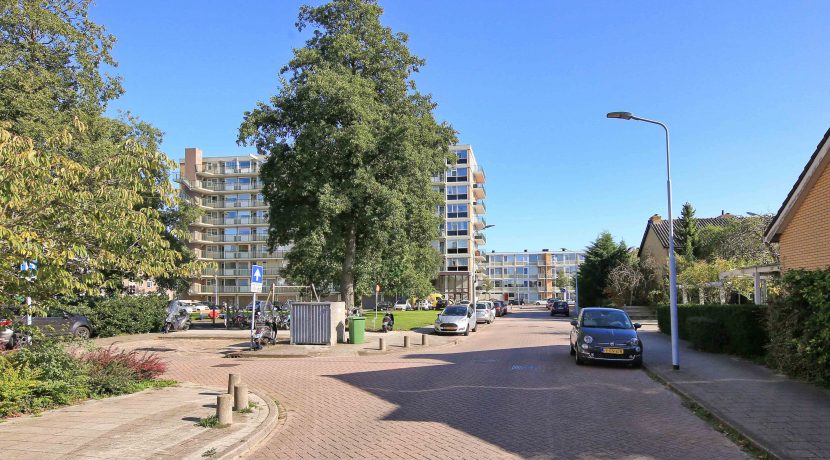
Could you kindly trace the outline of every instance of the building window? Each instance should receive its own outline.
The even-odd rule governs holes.
[[[460,240],[447,240],[447,253],[452,254],[464,254],[468,253],[468,240],[464,239]]]
[[[468,234],[468,222],[447,222],[447,236],[463,236]]]
[[[457,164],[467,164],[468,160],[468,154],[467,150],[456,150],[458,151],[454,151],[454,152],[457,157]]]
[[[447,271],[468,271],[468,258],[447,258]]]
[[[446,182],[467,182],[468,178],[467,172],[469,168],[463,167],[458,168],[450,168],[447,173]]]
[[[447,190],[447,200],[466,200],[468,197],[468,188],[465,184],[465,186],[448,186],[446,190]]]
[[[447,206],[447,218],[464,218],[468,217],[468,206],[465,204],[451,204]]]

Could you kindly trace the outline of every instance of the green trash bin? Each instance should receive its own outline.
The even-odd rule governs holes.
[[[350,318],[349,323],[349,339],[351,344],[361,344],[365,342],[365,325],[366,317],[359,317],[355,316]]]

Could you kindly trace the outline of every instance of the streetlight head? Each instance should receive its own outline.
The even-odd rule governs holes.
[[[485,229],[490,228],[495,226],[495,224],[489,224],[483,227],[483,229]]]
[[[631,112],[611,112],[607,114],[607,118],[614,118],[619,119],[630,120],[633,116]]]

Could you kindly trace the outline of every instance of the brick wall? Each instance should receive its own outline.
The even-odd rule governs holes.
[[[830,266],[830,170],[827,166],[826,160],[821,174],[802,202],[795,211],[792,219],[783,230],[780,237],[780,244],[781,264],[783,270],[795,268],[813,269],[824,268]]]

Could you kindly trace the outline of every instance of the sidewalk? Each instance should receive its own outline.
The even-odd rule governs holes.
[[[645,331],[640,333],[646,353],[645,364],[648,369],[664,379],[677,390],[690,398],[768,451],[781,458],[798,459],[830,458],[830,391],[776,374],[767,368],[730,355],[706,353],[693,350],[685,340],[680,342],[680,370],[672,371],[670,337],[659,332]]]
[[[44,412],[41,416],[24,416],[3,421],[0,425],[0,457],[4,459],[55,459],[62,458],[85,459],[169,459],[234,458],[250,449],[272,429],[278,417],[276,406],[250,392],[250,400],[258,405],[250,414],[234,413],[234,424],[225,428],[206,428],[196,425],[200,419],[215,414],[216,389],[188,384],[152,390],[117,397],[87,401],[80,404]]]

